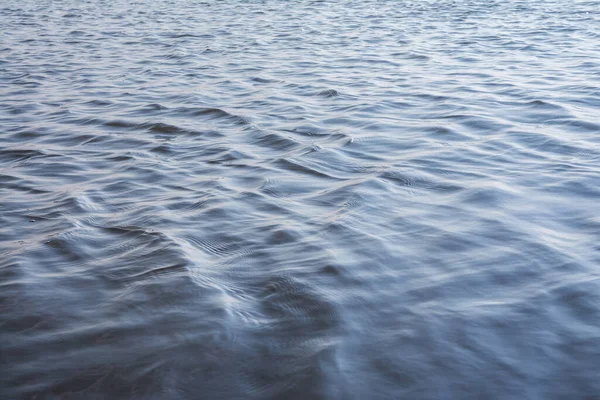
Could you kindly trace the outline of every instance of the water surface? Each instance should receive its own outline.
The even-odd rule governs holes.
[[[600,395],[600,2],[555,0],[270,1],[62,1],[4,0],[0,6],[0,396],[11,399],[590,399]]]

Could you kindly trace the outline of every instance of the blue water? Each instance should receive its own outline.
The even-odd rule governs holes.
[[[199,1],[63,1],[3,0],[0,9],[0,399],[600,399],[600,1],[533,0]]]

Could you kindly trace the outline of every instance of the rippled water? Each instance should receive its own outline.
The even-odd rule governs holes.
[[[0,4],[0,390],[3,399],[593,399],[600,395],[600,1],[533,0],[293,1],[5,1]]]

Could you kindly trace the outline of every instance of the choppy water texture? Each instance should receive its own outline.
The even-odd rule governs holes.
[[[600,1],[533,0],[293,1],[7,1],[0,6],[0,392],[3,399],[591,399],[600,395]]]

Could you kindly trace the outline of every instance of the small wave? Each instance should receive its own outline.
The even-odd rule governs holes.
[[[341,96],[341,93],[333,89],[327,89],[329,90],[324,90],[317,93],[318,96],[323,97],[329,98],[333,98]]]
[[[312,168],[307,167],[296,162],[286,159],[279,159],[276,163],[277,167],[290,171],[317,177],[328,178],[332,178],[332,177],[324,173]]]

